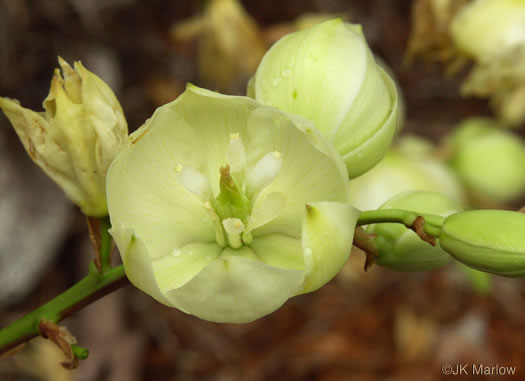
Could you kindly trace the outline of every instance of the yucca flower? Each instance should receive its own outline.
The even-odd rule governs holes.
[[[348,204],[348,180],[342,159],[309,121],[260,104],[249,98],[222,95],[190,85],[177,100],[159,108],[145,125],[130,136],[130,144],[113,163],[108,174],[108,203],[112,226],[111,232],[121,253],[127,276],[133,284],[160,302],[207,320],[239,323],[251,321],[276,310],[290,297],[318,289],[332,278],[344,264],[350,253],[358,212]]]

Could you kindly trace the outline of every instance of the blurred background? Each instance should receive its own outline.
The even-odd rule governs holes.
[[[523,281],[473,274],[454,264],[428,273],[401,273],[375,266],[364,273],[364,254],[356,250],[339,276],[317,292],[293,298],[273,314],[246,325],[213,324],[165,307],[131,285],[97,302],[62,323],[90,350],[90,357],[72,372],[60,368],[60,355],[51,344],[42,339],[33,341],[14,357],[0,359],[0,380],[101,381],[241,380],[246,381],[280,380],[440,380],[442,364],[472,364],[517,366],[516,375],[505,379],[525,379],[525,285]],[[466,75],[465,68],[448,75],[440,58],[407,56],[415,9],[424,16],[424,1],[398,0],[342,0],[240,1],[232,9],[212,7],[213,1],[119,0],[0,0],[0,95],[18,99],[26,107],[40,111],[59,55],[71,63],[77,59],[111,86],[122,104],[131,132],[140,126],[157,107],[178,97],[187,82],[231,94],[244,94],[247,82],[267,48],[281,36],[334,14],[361,25],[372,49],[396,77],[404,99],[405,113],[401,135],[414,134],[427,138],[436,145],[436,158],[444,155],[439,143],[466,117],[493,116],[488,100],[460,97],[460,86]],[[53,297],[83,277],[93,256],[84,217],[66,200],[61,190],[30,161],[6,117],[0,114],[0,322],[2,326]],[[523,193],[501,200],[473,196],[469,205],[518,209],[525,204]],[[503,379],[499,376],[473,376],[469,379]],[[512,133],[523,136],[523,128]]]

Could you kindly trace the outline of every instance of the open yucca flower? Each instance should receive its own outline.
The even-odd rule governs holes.
[[[163,303],[204,319],[221,322],[248,322],[276,310],[291,296],[315,290],[327,282],[339,271],[350,253],[358,212],[348,204],[348,179],[342,159],[309,121],[289,115],[245,97],[225,96],[190,85],[177,100],[159,108],[146,124],[130,136],[130,144],[113,163],[108,174],[108,200],[113,236],[120,250],[127,276],[136,286]]]

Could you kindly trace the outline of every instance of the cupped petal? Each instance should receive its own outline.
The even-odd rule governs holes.
[[[122,258],[126,275],[132,284],[144,292],[148,294],[161,303],[169,306],[170,302],[166,299],[158,286],[148,250],[143,240],[135,234],[133,230],[120,226],[112,226],[110,232],[118,247]]]
[[[170,254],[152,261],[152,267],[159,287],[162,291],[180,287],[189,281],[194,277],[207,265],[214,260],[218,258],[223,249],[215,243],[195,243],[185,245],[179,248],[174,249]]]
[[[249,142],[247,152],[250,152],[247,161],[251,164],[268,152],[276,151],[282,153],[282,165],[276,176],[261,192],[258,196],[259,200],[263,200],[273,192],[283,192],[286,197],[286,202],[281,212],[271,223],[254,230],[254,237],[276,234],[285,234],[296,238],[300,237],[305,203],[320,201],[330,201],[347,202],[349,198],[348,178],[341,158],[318,131],[314,128],[312,123],[304,119],[280,112],[274,108],[266,107],[261,107],[253,112],[248,123]]]
[[[256,238],[249,246],[259,260],[269,265],[284,269],[304,270],[304,254],[301,239],[288,236],[284,234],[274,234]]]
[[[170,255],[173,249],[195,242],[215,242],[215,230],[214,225],[204,206],[204,201],[186,189],[177,178],[176,168],[177,160],[170,152],[169,138],[146,132],[143,136],[137,143],[117,157],[110,167],[107,179],[107,189],[108,209],[112,223],[117,222],[125,226],[132,226],[141,237],[149,250],[149,254],[154,258]]]
[[[300,290],[304,279],[304,272],[299,270],[280,269],[249,258],[238,256],[238,251],[251,251],[245,247],[239,250],[225,249],[220,258],[210,263],[196,276],[182,287],[168,291],[165,294],[169,301],[178,308],[203,319],[217,322],[238,323],[246,323],[266,315],[276,310]]]
[[[359,216],[359,211],[348,204],[333,202],[318,202],[306,205],[306,212],[303,222],[302,241],[303,245],[306,277],[302,292],[305,293],[313,291],[321,287],[334,277],[348,259],[351,251],[355,227]]]
[[[343,153],[343,158],[348,169],[348,174],[350,178],[354,178],[364,173],[378,163],[384,156],[387,150],[390,146],[395,135],[399,118],[399,98],[395,83],[383,69],[378,68],[382,76],[387,89],[390,100],[390,107],[383,122],[378,124],[376,128],[360,129],[361,138],[353,137],[354,129],[341,129],[334,139],[334,143],[339,151]],[[343,148],[342,144],[346,145]]]
[[[269,194],[263,199],[254,203],[252,213],[248,219],[248,224],[245,231],[250,232],[254,229],[264,225],[277,217],[282,211],[286,203],[286,198],[282,192],[274,192]]]

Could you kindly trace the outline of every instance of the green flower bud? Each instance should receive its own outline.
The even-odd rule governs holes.
[[[451,215],[444,221],[439,239],[440,246],[457,260],[473,268],[503,276],[512,277],[525,277],[525,214],[516,212],[499,210],[474,210]]]
[[[395,84],[386,72],[376,63],[363,35],[359,25],[346,24],[340,19],[333,19],[286,36],[277,42],[265,55],[248,90],[249,95],[263,103],[308,118],[332,142],[345,161],[350,179],[367,171],[380,161],[390,144],[397,128],[398,116],[398,97]]]
[[[442,267],[450,262],[451,258],[442,248],[432,246],[425,242],[413,231],[400,224],[390,223],[382,223],[369,226],[368,231],[377,235],[376,240],[379,255],[376,259],[376,264],[398,271],[426,271]],[[443,195],[435,192],[414,191],[400,194],[383,204],[380,209],[400,209],[438,215],[444,217],[462,210],[459,204]]]
[[[109,165],[125,143],[128,135],[127,124],[121,107],[113,92],[104,81],[83,67],[80,62],[75,62],[74,69],[59,56],[59,62],[64,76],[56,69],[53,77],[49,94],[42,104],[46,112],[36,112],[22,107],[18,101],[0,97],[0,107],[10,121],[29,155],[36,164],[63,189],[67,197],[82,209],[83,213],[89,216],[100,217],[107,215],[105,188],[105,179]]]
[[[431,154],[433,147],[431,143],[421,138],[407,136],[400,139],[397,146],[389,150],[381,162],[369,171],[350,182],[351,192],[351,204],[361,210],[371,210],[376,209],[385,202],[398,194],[409,191],[435,191],[443,194],[463,204],[464,196],[462,188],[454,173],[443,163],[435,158]]]
[[[177,100],[159,108],[146,124],[130,136],[131,143],[113,163],[108,174],[108,203],[112,225],[111,232],[119,248],[127,276],[133,284],[162,303],[210,321],[240,323],[254,320],[277,309],[290,297],[320,288],[336,274],[349,256],[358,213],[348,202],[348,180],[344,163],[338,154],[309,121],[260,104],[250,98],[225,96],[190,85]]]
[[[448,142],[451,154],[450,163],[460,178],[470,190],[484,197],[503,202],[511,201],[525,192],[525,144],[518,136],[506,130],[501,129],[495,122],[487,119],[471,119],[462,123],[454,132]]]

